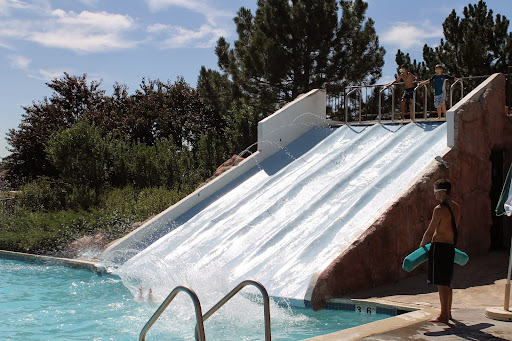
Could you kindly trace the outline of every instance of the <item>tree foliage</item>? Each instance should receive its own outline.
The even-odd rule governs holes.
[[[417,62],[415,58],[412,63],[409,53],[404,54],[399,48],[396,55],[395,60],[397,64],[397,73],[394,78],[397,78],[399,74],[399,70],[402,65],[408,65],[409,72],[415,75],[420,79],[427,79],[429,76],[425,61]]]
[[[292,100],[300,94],[316,88],[323,88],[327,82],[334,82],[346,85],[354,83],[372,83],[381,76],[381,68],[383,64],[384,49],[380,47],[372,19],[367,19],[365,15],[368,4],[361,0],[347,1],[340,1],[342,17],[338,18],[338,3],[334,0],[259,0],[256,14],[245,8],[241,8],[234,19],[237,28],[238,38],[231,46],[222,36],[217,43],[216,52],[220,69],[232,82],[236,93],[248,99],[249,103],[260,116],[264,117],[274,111],[276,107]]]
[[[438,63],[444,64],[448,72],[457,75],[473,76],[478,75],[489,75],[496,72],[506,72],[507,65],[512,65],[512,33],[508,32],[509,21],[504,15],[498,14],[494,17],[492,8],[488,10],[485,1],[481,0],[476,4],[470,4],[463,9],[463,18],[459,17],[454,9],[443,23],[444,39],[441,39],[439,46],[433,48],[425,45],[423,49],[423,57],[429,69],[434,71],[434,66]]]
[[[145,148],[153,147],[158,149],[161,144],[165,144],[164,150],[172,154],[166,147],[171,143],[176,159],[181,148],[189,148],[195,153],[202,135],[212,130],[223,130],[225,125],[224,120],[203,103],[198,91],[188,85],[183,78],[178,78],[175,82],[143,79],[138,90],[130,96],[125,85],[115,84],[112,96],[106,96],[105,91],[100,89],[100,82],[88,82],[86,76],[78,77],[65,73],[64,77],[55,79],[47,84],[54,92],[51,97],[26,107],[20,127],[10,130],[7,137],[11,153],[5,160],[8,181],[15,187],[33,180],[40,176],[63,177],[70,183],[79,187],[87,183],[89,189],[98,189],[99,184],[107,182],[113,185],[124,185],[136,179],[121,175],[133,165],[126,160],[131,160],[143,172],[148,172],[158,178],[163,169],[150,170],[132,157],[157,157]],[[166,185],[175,186],[174,181],[166,181]],[[130,154],[135,150],[147,155]],[[145,176],[142,185],[150,185]],[[121,155],[126,159],[118,160],[115,155]],[[157,158],[168,159],[161,154]],[[155,183],[163,183],[157,179]]]
[[[99,112],[105,92],[99,88],[100,83],[93,81],[88,85],[85,75],[78,77],[64,73],[64,77],[55,79],[47,84],[54,92],[50,98],[45,97],[42,101],[23,108],[25,112],[22,117],[22,122],[17,129],[10,129],[7,136],[11,154],[6,159],[6,168],[8,172],[8,177],[11,183],[18,184],[31,180],[38,176],[46,175],[51,176],[55,175],[55,170],[45,156],[45,145],[52,135],[64,129],[68,128],[79,120],[88,116],[94,116]]]

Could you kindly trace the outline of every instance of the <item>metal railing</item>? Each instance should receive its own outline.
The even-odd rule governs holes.
[[[362,92],[360,88],[355,88],[351,90],[346,94],[344,103],[345,107],[345,123],[348,123],[348,111],[347,100],[352,93],[359,92],[359,122],[361,122],[361,110],[362,96]]]
[[[464,87],[461,79],[459,79],[453,83],[450,87],[450,101],[449,99],[450,109],[453,105],[453,91],[456,84],[461,84],[460,93],[461,100],[464,96]]]
[[[265,338],[266,341],[271,341],[270,314],[270,302],[268,293],[262,284],[253,280],[245,280],[239,284],[208,311],[203,316],[202,313],[201,306],[198,298],[195,292],[189,288],[184,286],[179,286],[173,289],[164,301],[155,312],[142,329],[139,337],[139,341],[145,341],[146,334],[156,321],[169,305],[179,292],[186,292],[191,298],[194,305],[196,318],[195,339],[201,341],[205,341],[204,322],[216,312],[242,289],[249,285],[255,286],[260,292],[263,298],[264,310],[264,316]]]
[[[196,340],[205,341],[205,337],[203,320],[200,302],[195,292],[189,288],[183,286],[179,286],[174,288],[164,301],[155,312],[145,325],[141,331],[139,337],[139,341],[144,341],[146,335],[149,330],[159,317],[165,310],[179,292],[184,292],[188,294],[191,298],[193,302],[195,310],[196,320]]]
[[[412,107],[411,120],[414,121],[415,121],[416,116],[415,118],[416,110],[415,111],[416,104],[416,93],[419,88],[423,87],[425,91],[424,98],[424,119],[428,118],[427,117],[427,106],[428,90],[426,84],[422,85],[419,85],[414,88],[413,93],[413,97],[412,102],[413,100]]]
[[[387,84],[379,84],[352,86],[348,86],[344,87],[337,84],[332,84],[326,85],[327,95],[327,111],[331,118],[335,117],[346,124],[352,122],[371,121],[376,120],[379,122],[387,119],[388,106],[391,113],[390,118],[394,122],[396,112],[400,109],[395,107],[396,103],[396,98],[400,98],[403,91],[398,85],[403,84],[403,82],[395,83],[395,87],[390,87],[391,95],[385,92]],[[463,98],[464,94],[469,92],[477,87],[483,80],[488,78],[488,75],[470,76],[461,77],[462,81],[456,81],[450,85],[450,97],[446,99],[446,105],[450,107]],[[417,86],[413,95],[413,112],[410,116],[416,116],[417,100],[423,102],[423,118],[426,120],[428,115],[436,114],[436,110],[428,100],[431,96],[433,92],[432,88],[425,85],[424,98],[422,92],[417,92],[420,90]],[[512,90],[508,90],[507,103],[512,103]],[[512,89],[512,76],[507,76],[507,86]],[[456,91],[457,83],[461,86],[460,94]],[[357,91],[359,98],[353,98]],[[509,73],[512,73],[512,67],[509,67]]]
[[[392,95],[391,94],[392,99],[392,103],[390,111],[391,116],[391,120],[394,121],[395,96],[394,89],[393,87],[392,87],[383,87],[379,92],[378,112],[378,120],[380,124],[382,117],[382,96],[385,91],[386,90],[391,89]]]
[[[266,290],[262,284],[256,281],[252,280],[245,280],[239,284],[230,292],[225,296],[215,305],[207,312],[203,316],[203,321],[205,321],[233,297],[242,289],[246,286],[251,285],[256,287],[261,293],[263,298],[264,308],[264,316],[265,338],[266,341],[271,341],[270,315],[270,309],[269,296]],[[196,329],[196,334],[198,332]]]

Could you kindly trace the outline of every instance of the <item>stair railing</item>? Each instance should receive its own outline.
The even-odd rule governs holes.
[[[459,83],[461,86],[460,92],[461,98],[461,100],[464,96],[464,87],[461,79],[459,79],[453,83],[450,87],[450,109],[453,105],[452,106],[453,100],[453,92],[455,85]]]
[[[242,289],[246,286],[249,285],[255,286],[260,292],[263,298],[264,308],[264,317],[265,337],[265,341],[271,341],[270,315],[270,309],[269,296],[264,286],[260,283],[256,281],[252,280],[245,280],[239,284],[216,304],[207,312],[202,317],[203,321],[205,321],[215,313],[219,309],[233,297]],[[196,331],[196,336],[200,329],[199,325]]]
[[[148,321],[141,331],[139,337],[139,341],[145,341],[145,337],[147,333],[152,326],[176,296],[180,292],[184,292],[188,294],[191,298],[193,302],[195,310],[196,320],[196,340],[205,341],[204,325],[203,322],[201,306],[198,298],[195,292],[189,288],[184,286],[179,286],[172,290],[172,291],[163,302]]]

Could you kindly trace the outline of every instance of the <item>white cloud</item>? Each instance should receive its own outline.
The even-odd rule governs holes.
[[[175,26],[159,24],[155,24],[148,27],[147,31],[150,33],[163,35],[165,36],[162,47],[165,48],[176,48],[187,47],[206,48],[214,46],[219,37],[227,34],[227,31],[221,28],[211,26],[207,24],[202,25],[198,30],[192,30],[184,28],[180,26]]]
[[[27,70],[31,62],[31,60],[23,56],[19,55],[12,55],[14,56],[9,56],[9,65],[13,68],[18,69]]]
[[[135,28],[134,20],[128,15],[115,14],[104,12],[94,12],[84,11],[76,13],[59,9],[41,14],[41,19],[36,19],[29,21],[23,20],[0,20],[0,42],[4,45],[8,45],[9,39],[21,39],[35,42],[44,46],[67,49],[84,52],[96,52],[119,49],[131,48],[138,43],[124,35]]]
[[[41,1],[37,1],[29,3],[29,2],[18,0],[0,0],[0,15],[6,16],[11,15],[11,10],[41,10],[41,8],[47,8],[47,4]]]
[[[146,0],[147,4],[151,11],[160,11],[170,7],[180,7],[186,9],[204,16],[206,21],[197,28],[187,28],[182,26],[172,25],[166,25],[158,23],[148,26],[147,31],[151,36],[150,38],[155,39],[159,34],[162,39],[162,48],[179,48],[184,47],[207,48],[213,47],[220,36],[228,36],[231,32],[225,20],[229,18],[230,25],[233,13],[214,8],[209,0]],[[220,21],[224,24],[219,24],[219,19],[224,19]]]
[[[178,7],[184,8],[203,15],[207,20],[209,24],[213,26],[217,26],[217,19],[224,17],[232,18],[234,16],[232,12],[218,9],[212,6],[209,1],[205,0],[146,0],[147,4],[151,11],[156,12],[173,6]]]
[[[4,16],[9,14],[9,6],[7,0],[0,0],[0,15],[2,15]]]
[[[92,7],[96,7],[97,3],[98,5],[99,0],[78,0],[82,3],[88,6]]]
[[[61,9],[57,9],[51,12],[51,18],[46,22],[46,26],[41,30],[33,30],[27,39],[49,47],[54,47],[68,49],[85,52],[95,52],[133,47],[136,43],[127,39],[123,38],[123,33],[132,29],[134,25],[133,19],[129,16],[104,12],[94,12],[84,11],[78,14],[71,11],[67,12]]]
[[[63,76],[66,70],[62,69],[63,70],[59,69],[49,70],[40,69],[36,71],[35,72],[35,73],[29,75],[29,77],[33,78],[47,82],[52,80]]]
[[[428,21],[420,25],[402,22],[393,24],[392,27],[381,35],[383,44],[389,44],[397,47],[401,49],[405,49],[413,47],[423,46],[426,42],[425,39],[439,38],[443,37],[442,27],[432,26]]]

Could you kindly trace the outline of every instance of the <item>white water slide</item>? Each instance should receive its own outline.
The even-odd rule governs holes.
[[[121,266],[117,273],[137,279],[135,286],[151,287],[165,295],[176,285],[189,285],[193,288],[220,284],[224,293],[246,278],[261,281],[271,296],[306,300],[318,274],[370,227],[383,211],[411,186],[412,182],[446,147],[446,124],[437,123],[413,124],[404,125],[343,126],[337,129],[316,127],[255,167],[229,187],[223,190],[223,194],[185,214],[178,226]]]

